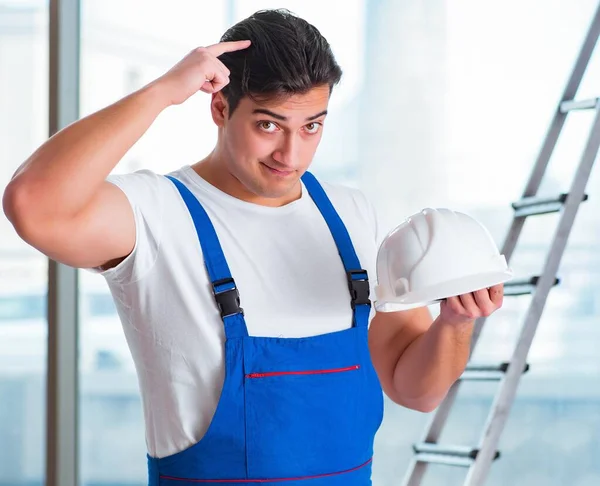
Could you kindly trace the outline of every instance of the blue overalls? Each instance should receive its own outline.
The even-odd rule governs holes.
[[[241,484],[262,484],[294,486],[371,486],[371,467],[374,437],[381,423],[383,412],[382,391],[370,358],[367,335],[370,304],[367,272],[362,269],[346,228],[317,180],[308,171],[303,177],[304,184],[328,225],[337,246],[347,277],[350,294],[349,303],[353,308],[353,326],[346,330],[305,338],[249,337],[238,292],[212,223],[199,202],[180,181],[168,176],[178,189],[190,212],[199,238],[207,270],[225,328],[225,380],[216,412],[206,434],[199,442],[180,452],[160,459],[148,456],[149,486],[175,486]]]

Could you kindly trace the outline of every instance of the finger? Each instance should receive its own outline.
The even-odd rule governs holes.
[[[489,295],[492,302],[496,308],[500,308],[502,306],[504,293],[504,284],[499,284],[489,288]]]
[[[220,91],[221,89],[227,85],[230,81],[229,76],[223,72],[222,71],[218,77],[217,76],[216,83],[213,81],[212,83],[215,90],[214,92]]]
[[[215,92],[221,89],[229,82],[229,78],[221,68],[217,65],[214,65],[212,71],[213,72],[206,73],[206,79],[201,88],[201,90],[206,92],[211,93]]]
[[[223,63],[219,62],[220,65],[219,68],[222,73],[224,77],[228,79],[230,75],[230,71]]]
[[[222,65],[217,65],[212,76],[213,77],[207,76],[207,82],[211,83],[214,87],[215,84],[221,84],[220,90],[224,86],[229,83],[229,71]]]
[[[469,317],[474,318],[478,317],[482,314],[478,307],[474,297],[472,293],[466,293],[468,294],[463,294],[459,296],[459,298]]]
[[[227,83],[218,83],[215,81],[206,81],[200,89],[200,91],[202,91],[209,94],[215,93],[222,89],[226,84]]]
[[[451,309],[455,313],[459,315],[465,315],[467,312],[460,300],[457,296],[453,296],[446,299],[442,301],[442,305]]]
[[[228,76],[232,73],[230,71],[224,63],[217,59],[216,61],[217,61],[218,66],[225,75],[225,76],[230,77]]]
[[[210,94],[213,93],[214,89],[212,83],[209,81],[205,81],[205,82],[200,89],[202,92]]]
[[[252,41],[248,40],[242,40],[240,41],[233,41],[223,42],[208,46],[206,48],[209,53],[217,57],[227,52],[232,52],[244,49],[249,47]]]
[[[225,74],[220,71],[217,71],[211,80],[206,80],[200,90],[209,93],[215,93],[221,90],[225,86],[229,83],[229,78]]]
[[[491,300],[490,294],[488,289],[482,289],[477,291],[473,292],[473,295],[477,306],[482,313],[482,314],[486,316],[491,314],[496,308],[495,304]]]
[[[230,71],[224,63],[218,59],[214,58],[214,69],[221,71],[227,78],[230,74]]]

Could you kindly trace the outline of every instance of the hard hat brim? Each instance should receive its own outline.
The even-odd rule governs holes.
[[[435,285],[422,289],[415,290],[392,299],[387,299],[375,302],[375,307],[377,311],[384,312],[393,312],[428,306],[447,298],[472,292],[506,282],[512,279],[514,275],[511,269],[507,269],[503,271],[497,271],[475,274],[439,283]]]

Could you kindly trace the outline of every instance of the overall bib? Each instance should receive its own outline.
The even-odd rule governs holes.
[[[383,396],[377,375],[372,365],[368,346],[369,286],[367,272],[362,269],[346,228],[318,181],[308,171],[301,179],[326,222],[336,243],[348,279],[349,303],[353,310],[353,326],[346,330],[304,338],[253,337],[248,335],[238,292],[212,223],[199,202],[181,181],[168,176],[178,189],[192,217],[200,242],[206,267],[225,328],[225,378],[222,393],[213,419],[205,435],[199,442],[180,452],[163,458],[148,457],[149,486],[177,486],[239,484],[269,484],[273,486],[371,486],[371,467],[374,437],[381,423],[383,412]]]

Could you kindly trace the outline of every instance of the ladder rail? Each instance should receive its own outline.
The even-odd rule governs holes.
[[[549,252],[518,341],[513,354],[509,368],[496,396],[480,442],[480,452],[469,471],[465,485],[470,486],[482,485],[488,473],[510,410],[514,401],[521,376],[526,364],[526,360],[550,291],[554,282],[554,277],[559,267],[563,255],[595,161],[600,147],[600,105],[597,105],[595,118],[590,131],[590,135],[584,151],[570,190]]]
[[[462,382],[461,380],[457,380],[451,387],[443,401],[432,415],[421,439],[420,442],[433,443],[437,442],[446,423],[453,405],[458,395],[459,388]],[[403,481],[403,485],[408,486],[416,486],[420,485],[427,468],[427,463],[413,458],[406,475]]]
[[[423,480],[425,474],[427,469],[427,463],[418,459],[416,455],[414,455],[410,463],[407,473],[406,473],[402,484],[406,486],[419,486]]]

